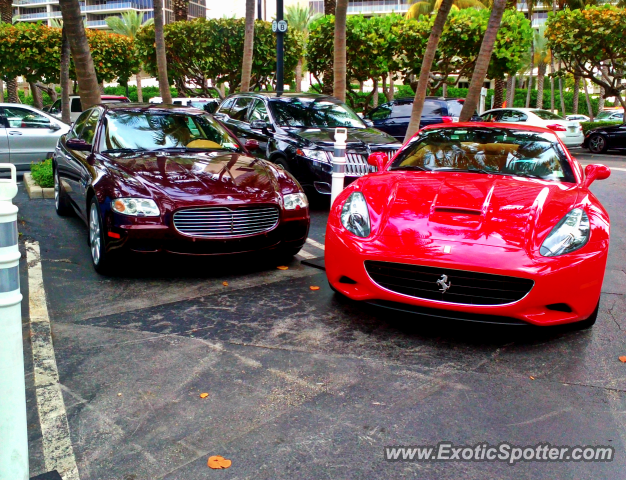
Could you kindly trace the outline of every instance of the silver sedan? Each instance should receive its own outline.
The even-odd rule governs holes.
[[[69,131],[70,126],[48,114],[29,105],[6,103],[0,103],[0,163],[12,163],[20,170],[28,170],[31,163],[43,160],[49,157],[56,147],[58,139]]]

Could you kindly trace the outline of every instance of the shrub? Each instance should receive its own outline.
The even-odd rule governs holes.
[[[582,127],[585,134],[590,130],[597,128],[608,126],[618,125],[622,123],[621,122],[609,121],[606,121],[602,122],[581,122],[580,124]]]
[[[54,186],[53,173],[52,163],[52,159],[47,159],[42,162],[38,163],[31,163],[31,171],[32,177],[36,184],[43,188],[50,188]]]

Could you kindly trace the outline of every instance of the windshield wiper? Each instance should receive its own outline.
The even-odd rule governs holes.
[[[113,149],[108,149],[101,152],[102,153],[135,153],[137,152],[148,151],[144,148],[117,148]]]
[[[433,170],[425,167],[414,165],[407,165],[405,166],[400,166],[388,169],[389,171],[400,170],[408,170],[427,171],[431,171]]]
[[[516,173],[511,173],[510,175],[523,177],[528,178],[532,178],[545,180],[545,178],[541,176],[534,174],[526,172],[514,172]]]
[[[498,175],[503,175],[503,173],[498,171],[490,171],[480,168],[474,167],[471,167],[467,168],[467,171],[473,173],[489,174]]]

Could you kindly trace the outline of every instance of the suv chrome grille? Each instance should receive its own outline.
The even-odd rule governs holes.
[[[223,238],[247,236],[263,233],[271,230],[278,224],[280,213],[278,208],[273,206],[231,208],[223,207],[205,207],[186,209],[176,212],[173,218],[174,226],[180,233],[196,237],[209,238]]]
[[[370,173],[370,167],[365,156],[357,153],[352,153],[346,152],[346,176],[362,176]]]

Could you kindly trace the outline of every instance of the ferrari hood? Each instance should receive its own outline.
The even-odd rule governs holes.
[[[214,152],[183,154],[171,154],[160,152],[139,155],[114,157],[109,158],[112,167],[117,170],[128,183],[139,183],[153,194],[163,194],[175,202],[179,199],[187,202],[194,198],[203,202],[213,199],[217,202],[222,198],[231,197],[228,199],[249,202],[266,202],[275,200],[277,187],[275,178],[262,161],[234,152],[222,153]]]
[[[543,237],[575,204],[579,192],[576,185],[515,177],[465,173],[439,172],[405,172],[398,174],[373,175],[363,188],[372,211],[372,226],[383,236],[400,236],[408,238],[459,241],[506,247],[531,248],[536,242],[537,237]]]
[[[379,130],[371,128],[348,128],[347,131],[348,136],[346,142],[348,148],[366,148],[366,145],[375,145],[398,144],[397,140],[393,137]],[[332,149],[334,144],[335,128],[286,128],[285,130],[289,136],[307,144],[314,144],[326,149]]]

